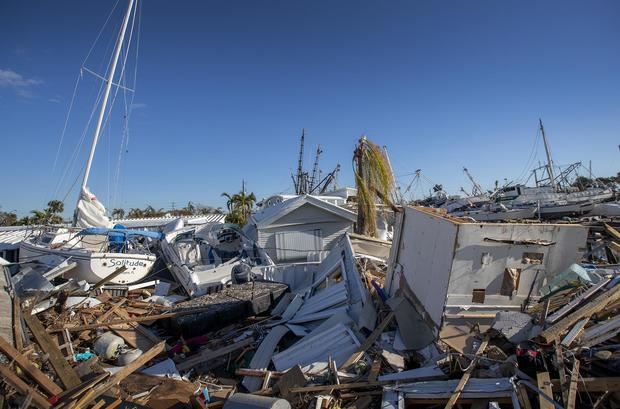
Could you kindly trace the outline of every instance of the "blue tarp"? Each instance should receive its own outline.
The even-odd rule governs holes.
[[[135,236],[139,236],[146,237],[159,240],[163,238],[163,234],[158,232],[154,232],[143,230],[119,229],[111,229],[99,227],[92,227],[84,229],[79,233],[82,235],[107,235],[111,237],[120,237],[129,238]]]

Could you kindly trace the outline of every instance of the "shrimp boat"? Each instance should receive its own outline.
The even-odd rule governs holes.
[[[65,275],[75,279],[95,283],[107,277],[123,265],[127,270],[110,280],[111,283],[124,284],[135,282],[143,278],[152,270],[156,257],[150,250],[154,240],[159,239],[159,234],[145,231],[128,230],[120,226],[114,226],[106,214],[105,208],[90,191],[87,185],[97,144],[106,115],[106,111],[119,60],[125,41],[125,37],[131,16],[135,16],[138,0],[128,0],[128,6],[117,39],[104,88],[95,129],[83,177],[80,193],[74,214],[73,226],[48,229],[30,237],[20,244],[20,261],[38,261],[50,265],[54,265],[68,259],[78,264]]]

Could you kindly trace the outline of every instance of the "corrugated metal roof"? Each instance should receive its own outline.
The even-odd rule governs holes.
[[[7,250],[12,250],[18,248],[20,243],[27,237],[39,230],[38,226],[11,226],[7,227],[0,227],[0,251]],[[124,219],[117,220],[113,220],[114,223],[121,224],[128,228],[136,229],[157,230],[172,221],[178,219],[178,217],[160,217],[156,218]],[[209,223],[223,223],[226,216],[225,214],[207,214],[209,215],[188,216],[181,217],[186,225],[199,225]]]
[[[19,243],[23,241],[25,238],[38,231],[36,227],[30,226],[12,226],[10,227],[0,227],[0,251],[7,250],[11,250],[15,249],[19,247]]]
[[[132,219],[124,219],[112,220],[113,223],[117,224],[121,224],[129,228],[138,228],[153,229],[160,228],[173,221],[178,219],[180,217],[171,217],[142,218]],[[188,216],[181,216],[182,219],[186,225],[191,225],[211,223],[223,223],[226,216],[225,214],[206,214],[208,215]]]

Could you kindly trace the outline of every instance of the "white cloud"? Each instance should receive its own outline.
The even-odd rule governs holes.
[[[31,78],[27,78],[9,69],[5,70],[0,68],[0,88],[11,88],[20,96],[24,97],[29,98],[33,96],[31,89],[34,86],[41,84],[43,81],[37,79]]]

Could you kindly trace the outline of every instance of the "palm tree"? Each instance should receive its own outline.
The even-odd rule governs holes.
[[[194,204],[190,201],[189,201],[186,207],[183,209],[185,213],[186,213],[189,215],[194,215],[196,211],[196,208]]]
[[[228,193],[224,192],[220,195],[223,197],[226,197],[227,199],[226,205],[229,212],[232,212],[233,208],[233,199],[231,195]]]
[[[256,201],[256,198],[253,192],[248,194],[244,191],[240,191],[239,193],[233,196],[233,201],[235,202],[236,206],[243,214],[246,222],[248,218]]]
[[[115,208],[112,212],[112,217],[115,219],[120,219],[124,218],[125,214],[125,210],[121,208]]]
[[[150,205],[149,205],[144,209],[143,213],[143,217],[159,217],[164,214],[163,213],[163,208],[157,209]]]
[[[64,210],[64,204],[62,201],[58,200],[52,200],[48,202],[48,208],[50,212],[50,213],[55,214],[62,213]]]
[[[242,226],[246,224],[248,220],[256,200],[254,193],[247,193],[243,190],[238,193],[231,195],[225,192],[220,195],[227,198],[227,204],[228,214],[225,220],[230,223],[234,223]]]
[[[28,221],[35,224],[61,224],[63,220],[59,213],[62,213],[64,210],[64,203],[59,200],[49,200],[47,209],[41,210],[32,210],[31,212],[33,215]]]
[[[46,224],[48,218],[48,214],[44,211],[38,210],[32,210],[31,212],[33,216],[30,217],[30,222],[34,224]]]
[[[376,198],[380,199],[383,203],[391,205],[390,195],[394,186],[394,178],[387,158],[382,150],[376,145],[367,139],[365,135],[359,139],[358,145],[354,152],[353,159],[358,201],[358,212],[356,228],[356,233],[375,237],[377,233],[376,230]]]
[[[144,213],[142,209],[138,208],[131,208],[128,214],[128,218],[133,219],[138,218],[142,218],[144,217]]]
[[[0,226],[10,226],[17,225],[18,221],[17,214],[14,212],[8,212],[0,211]]]

